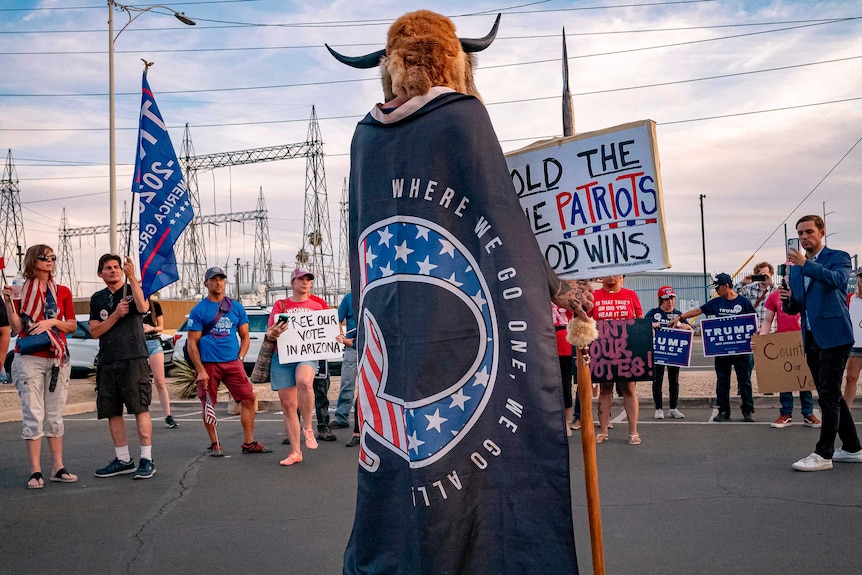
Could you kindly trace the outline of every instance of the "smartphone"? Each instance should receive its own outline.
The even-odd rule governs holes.
[[[792,248],[798,251],[801,251],[800,243],[798,238],[791,238],[787,240],[787,252],[790,253],[790,249]]]
[[[779,264],[777,267],[777,274],[780,276],[787,276],[789,272],[789,266],[786,264]]]
[[[284,314],[279,314],[278,318],[276,323],[280,325],[287,323],[288,319],[288,315]]]
[[[751,280],[754,282],[759,282],[766,281],[767,277],[767,275],[763,274],[756,274],[751,276]]]

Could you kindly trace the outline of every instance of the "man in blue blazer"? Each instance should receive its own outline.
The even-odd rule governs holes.
[[[841,393],[841,384],[845,367],[854,339],[846,298],[847,280],[852,270],[850,257],[846,252],[830,249],[824,245],[825,227],[823,219],[816,215],[806,215],[797,221],[796,228],[799,242],[805,253],[792,248],[788,248],[788,260],[794,265],[790,267],[789,284],[780,288],[784,310],[789,314],[802,313],[803,341],[807,361],[817,389],[823,421],[819,440],[813,453],[793,464],[792,468],[801,471],[817,471],[832,468],[833,461],[850,462],[862,462],[862,447],[850,411]],[[836,450],[834,446],[836,434],[840,437],[843,446]]]

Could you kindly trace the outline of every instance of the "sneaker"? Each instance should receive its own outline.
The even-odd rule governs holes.
[[[350,427],[349,423],[343,423],[336,420],[337,421],[331,421],[329,425],[330,429],[343,429],[348,428]]]
[[[336,441],[337,437],[333,434],[329,426],[326,426],[319,430],[317,435],[317,439],[323,441]]]
[[[580,430],[581,428],[581,424],[580,419],[573,419],[571,423],[570,421],[569,427],[570,429],[575,430]]]
[[[822,428],[822,423],[815,415],[811,414],[812,415],[803,415],[804,420],[804,424],[806,427],[817,428]]]
[[[286,434],[285,436],[281,442],[282,445],[290,445],[290,440],[288,436]]]
[[[809,455],[792,464],[792,468],[799,471],[817,471],[831,469],[833,468],[832,460],[823,458],[814,452]]]
[[[746,413],[744,414],[743,415],[743,421],[746,422],[754,422],[756,421],[752,413]]]
[[[271,453],[273,450],[266,448],[260,442],[254,441],[250,443],[242,443],[242,453],[246,454],[261,453]]]
[[[730,420],[730,418],[729,414],[727,414],[719,412],[713,419],[712,421],[715,422],[726,422]]]
[[[310,429],[304,429],[303,433],[305,440],[306,447],[313,450],[318,448],[318,443],[315,437],[314,431]]]
[[[136,469],[133,459],[127,462],[123,462],[116,458],[106,466],[95,471],[95,477],[105,478],[120,475],[134,473]]]
[[[862,450],[855,452],[855,453],[846,451],[841,448],[837,448],[834,452],[832,460],[835,461],[852,463],[853,462],[862,462]]]
[[[776,428],[783,428],[792,425],[792,417],[788,415],[781,414],[775,421],[771,423],[771,427]]]
[[[178,427],[178,424],[171,415],[169,415],[165,417],[165,424],[166,428],[171,429]]]
[[[344,445],[347,447],[355,447],[359,445],[360,443],[360,438],[357,436],[352,436],[350,440],[347,444]]]
[[[134,480],[151,478],[155,475],[156,471],[153,461],[149,459],[145,458],[141,458],[138,467],[134,473],[133,478]]]
[[[657,419],[664,419],[664,413],[662,409],[657,409],[655,412],[654,418]]]
[[[288,466],[304,461],[301,452],[294,451],[289,454],[288,457],[280,461],[279,464],[283,466]]]
[[[685,418],[684,414],[676,408],[671,408],[668,413],[669,417],[676,419],[681,419]]]

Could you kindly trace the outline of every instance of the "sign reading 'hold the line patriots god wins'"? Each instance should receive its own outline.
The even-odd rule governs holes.
[[[559,275],[569,279],[582,279],[613,274],[624,274],[668,268],[670,264],[666,243],[662,191],[654,122],[646,120],[570,137],[541,141],[506,155],[511,178],[525,215],[545,257]]]

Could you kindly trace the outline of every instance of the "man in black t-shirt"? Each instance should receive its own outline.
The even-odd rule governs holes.
[[[123,265],[120,256],[105,253],[99,260],[98,273],[108,287],[91,296],[89,325],[92,337],[99,339],[100,349],[97,402],[98,419],[107,418],[116,456],[107,466],[94,472],[96,477],[108,477],[133,473],[133,479],[146,479],[156,474],[152,456],[151,435],[152,425],[148,409],[152,396],[147,349],[140,316],[149,310],[149,305],[136,278],[134,264],[131,258],[127,256]],[[122,416],[124,405],[129,414],[134,414],[141,447],[141,457],[137,470],[129,452],[125,423]]]
[[[751,365],[748,354],[717,356],[713,359],[717,378],[716,389],[718,414],[712,420],[716,422],[730,421],[730,386],[731,370],[735,370],[742,402],[741,408],[744,422],[755,422],[753,415],[754,410],[751,380]],[[729,274],[719,272],[712,286],[718,295],[698,308],[683,313],[670,323],[669,327],[676,327],[679,322],[704,314],[717,317],[724,317],[755,313],[755,309],[748,299],[736,293],[733,288],[733,280]]]

